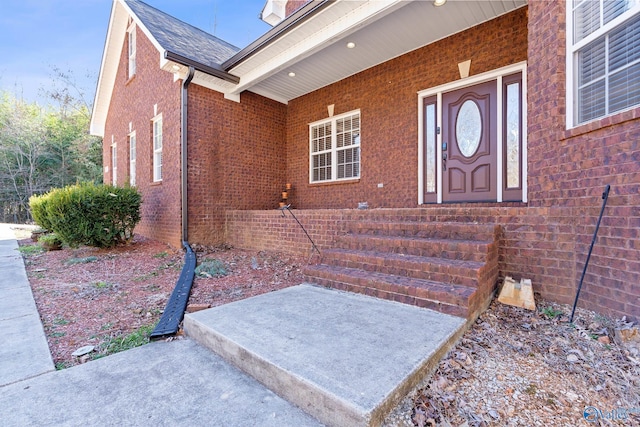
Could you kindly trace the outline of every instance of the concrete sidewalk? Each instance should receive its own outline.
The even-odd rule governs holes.
[[[287,426],[321,426],[319,422],[267,389],[208,350],[187,339],[168,342],[157,342],[73,367],[9,385],[0,388],[0,423],[3,427],[46,426],[235,426],[241,427],[252,426],[282,427]]]
[[[14,234],[8,224],[0,224],[0,332],[0,386],[40,375],[54,370],[54,366],[40,319],[25,270],[21,254],[17,251],[18,245]]]

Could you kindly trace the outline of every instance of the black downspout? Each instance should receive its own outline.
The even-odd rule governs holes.
[[[187,126],[188,86],[194,76],[195,71],[194,67],[189,67],[189,72],[182,85],[181,133],[181,197],[182,219],[182,243],[186,251],[184,265],[180,275],[163,313],[158,323],[150,335],[151,340],[177,334],[181,321],[183,320],[195,274],[196,257],[188,242],[187,179]]]
[[[195,70],[193,66],[190,66],[188,74],[183,82],[181,95],[182,99],[181,118],[181,177],[182,229],[182,239],[183,245],[188,245],[188,205],[187,201],[188,163],[187,149],[188,138],[188,125],[187,121],[188,113],[188,87],[194,76]]]

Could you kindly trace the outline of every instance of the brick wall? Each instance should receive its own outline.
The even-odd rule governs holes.
[[[600,196],[607,184],[612,185],[609,200],[585,278],[581,298],[585,306],[595,310],[640,317],[640,144],[640,108],[636,108],[565,131],[566,110],[565,105],[566,68],[565,61],[565,26],[566,14],[564,2],[529,2],[529,101],[528,105],[529,151],[529,184],[530,206],[545,206],[555,214],[556,227],[547,231],[552,235],[560,234],[565,230],[570,230],[570,235],[564,237],[574,244],[574,267],[570,274],[560,269],[562,279],[552,293],[566,292],[568,287],[573,294],[582,273],[602,201]]]
[[[224,99],[223,95],[196,85],[189,85],[189,121],[188,125],[189,153],[189,241],[193,243],[215,244],[224,243],[224,211],[228,209],[275,209],[278,205],[281,192],[286,183],[285,127],[286,123],[286,106],[279,103],[249,92],[242,93],[240,103]]]
[[[526,60],[527,56],[527,26],[526,7],[379,65],[309,94],[289,102],[287,133],[287,178],[293,183],[294,189],[292,202],[296,207],[308,209],[319,208],[351,208],[366,200],[371,207],[408,207],[417,205],[417,140],[418,136],[417,111],[417,91],[460,79],[457,63],[471,59],[471,74],[477,74]],[[328,117],[327,105],[335,104],[335,115],[357,109],[361,110],[361,177],[356,183],[309,184],[309,123]],[[384,188],[377,188],[380,182]]]
[[[136,74],[128,80],[128,61],[126,40],[123,46],[105,129],[103,152],[104,165],[110,168],[104,175],[104,182],[112,183],[111,156],[111,144],[112,134],[117,146],[117,185],[123,185],[129,182],[129,123],[133,124],[131,129],[136,132],[137,146],[137,163],[136,184],[143,197],[141,209],[141,220],[135,231],[146,236],[167,242],[177,247],[181,247],[180,172],[180,82],[173,82],[173,75],[159,69],[159,54],[141,30],[137,30],[137,60]],[[157,112],[163,115],[163,179],[161,183],[153,183],[152,166],[152,125],[151,120],[154,116],[154,104],[157,104]]]
[[[286,4],[285,14],[285,18],[292,14],[300,8],[310,1],[311,0],[288,0]]]

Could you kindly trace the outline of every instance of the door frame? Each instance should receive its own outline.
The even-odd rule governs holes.
[[[442,130],[442,97],[443,93],[471,86],[493,80],[497,80],[497,163],[497,203],[503,202],[503,134],[502,130],[503,124],[502,116],[503,106],[503,90],[502,77],[519,72],[522,73],[522,165],[522,200],[525,204],[528,200],[527,176],[528,174],[527,163],[527,67],[526,61],[514,64],[424,90],[418,92],[418,205],[422,205],[424,201],[424,178],[425,174],[424,153],[424,98],[436,97],[436,127]],[[442,205],[442,180],[441,176],[442,166],[442,132],[438,132],[436,136],[436,183],[437,203]]]

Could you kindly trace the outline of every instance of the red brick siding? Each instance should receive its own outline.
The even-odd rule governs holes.
[[[551,295],[574,294],[582,273],[602,201],[600,197],[606,184],[613,186],[584,282],[581,300],[583,305],[592,309],[613,314],[640,317],[640,145],[640,107],[566,131],[565,89],[566,85],[565,44],[565,26],[566,14],[564,2],[529,2],[529,67],[528,74],[529,186],[530,206],[545,206],[554,212],[553,221],[558,223],[548,232],[574,245],[573,256],[566,262],[574,267],[564,271],[565,262],[559,266],[559,278],[550,284],[547,292]],[[539,264],[539,257],[527,262]],[[557,248],[551,255],[559,254]]]
[[[143,197],[141,209],[141,221],[137,227],[136,232],[180,247],[181,231],[180,186],[180,82],[173,82],[173,75],[159,69],[159,53],[141,30],[137,30],[136,74],[128,80],[128,60],[126,39],[123,46],[112,97],[106,122],[103,151],[104,165],[109,167],[109,171],[104,173],[104,181],[111,184],[111,135],[117,144],[117,185],[124,185],[129,182],[129,149],[128,138],[130,121],[136,134],[137,144],[137,162],[136,184]],[[163,115],[163,179],[161,183],[153,183],[152,166],[152,125],[151,120],[154,116],[153,104],[157,104],[157,111]]]
[[[527,59],[527,26],[526,7],[379,65],[309,94],[293,100],[289,104],[287,135],[287,177],[295,187],[293,205],[300,208],[355,208],[358,202],[367,201],[371,207],[409,207],[417,205],[417,137],[418,133],[417,114],[417,92],[432,87],[459,79],[458,63],[471,58],[471,74],[477,74],[522,61]],[[331,104],[335,104],[335,115],[357,109],[361,110],[361,177],[358,182],[335,184],[309,184],[309,123],[328,117],[327,106]],[[377,188],[378,183],[382,183],[385,187]]]
[[[189,90],[190,113],[188,126],[189,152],[189,240],[193,243],[217,244],[224,242],[224,211],[228,209],[275,209],[280,199],[280,194],[286,182],[285,132],[286,118],[286,106],[249,92],[242,93],[240,103],[224,99],[223,95],[196,85],[190,85]]]

